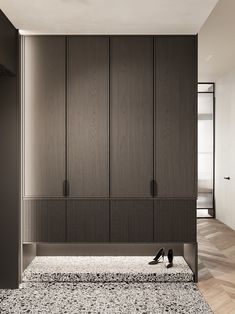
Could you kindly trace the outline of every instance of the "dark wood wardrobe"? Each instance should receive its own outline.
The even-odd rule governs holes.
[[[196,243],[196,218],[197,172],[196,166],[197,134],[197,36],[27,36],[22,38],[23,52],[23,161],[23,241],[28,242],[99,242],[108,243]]]

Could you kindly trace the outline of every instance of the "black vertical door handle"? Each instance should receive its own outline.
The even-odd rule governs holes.
[[[150,183],[150,193],[153,198],[154,195],[154,180],[151,180]]]
[[[66,185],[66,189],[67,195],[65,196],[69,196],[69,191],[70,193],[69,188],[69,182],[70,181],[66,180],[67,184]]]
[[[155,197],[156,195],[156,181],[155,180],[151,180],[150,183],[150,192],[152,197]]]
[[[66,197],[67,196],[66,193],[67,195],[66,186],[66,180],[64,180],[63,183],[63,196]]]
[[[69,184],[68,180],[64,180],[63,183],[63,195],[64,197],[69,196]]]

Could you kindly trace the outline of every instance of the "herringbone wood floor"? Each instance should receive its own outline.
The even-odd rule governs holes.
[[[198,285],[205,298],[214,312],[217,314],[235,314],[235,231],[215,219],[199,219],[198,224],[199,259],[199,281]]]

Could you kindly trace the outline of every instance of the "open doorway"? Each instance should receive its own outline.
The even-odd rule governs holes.
[[[214,83],[198,83],[198,188],[197,211],[197,218],[212,218],[215,216],[214,201],[214,120],[215,98],[215,87]]]

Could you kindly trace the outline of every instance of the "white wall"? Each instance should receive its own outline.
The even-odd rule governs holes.
[[[218,219],[232,228],[235,229],[235,67],[229,72],[216,81],[216,99],[215,122],[215,195],[216,217]],[[230,176],[232,180],[224,180],[224,176]]]
[[[220,0],[198,33],[198,44],[199,52],[198,50],[199,80],[200,82],[207,81],[207,82],[214,81],[221,77],[225,73],[230,72],[231,65],[235,66],[235,42],[234,38],[235,20],[234,16],[235,8],[235,0]]]

